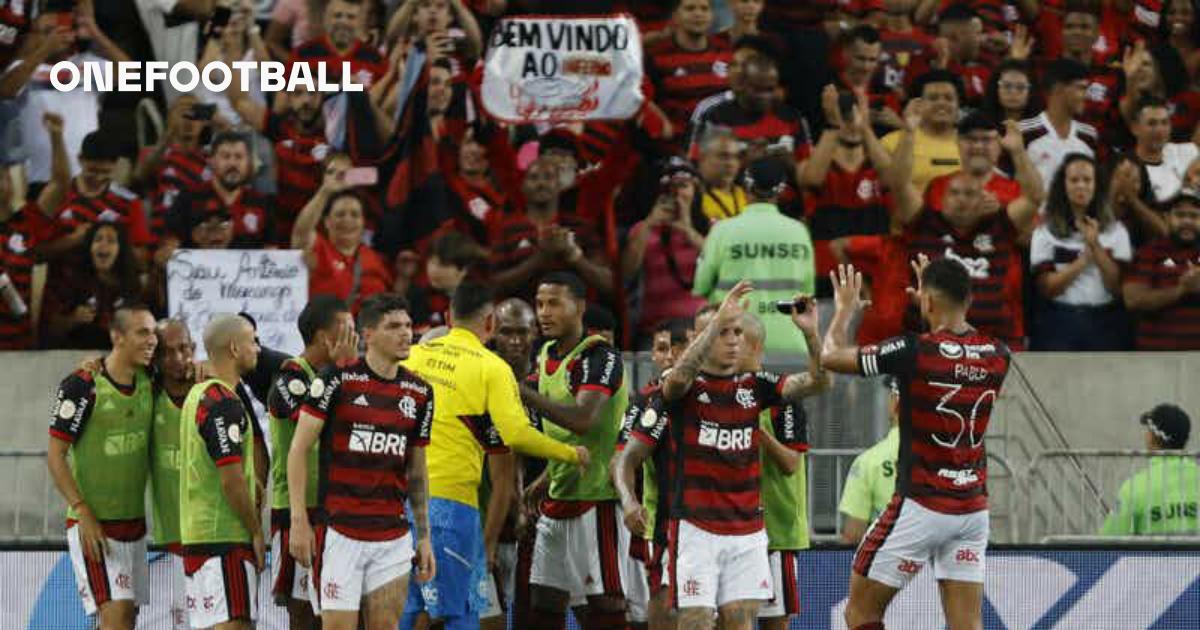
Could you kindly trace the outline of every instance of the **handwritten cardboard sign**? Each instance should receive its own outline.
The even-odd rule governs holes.
[[[483,104],[491,116],[507,122],[556,122],[590,120],[619,120],[631,118],[641,109],[644,97],[641,87],[643,72],[641,37],[634,19],[626,15],[581,18],[519,17],[502,19],[491,32],[486,56],[482,89]]]
[[[297,318],[308,301],[308,272],[299,250],[200,250],[182,249],[175,252],[167,265],[168,311],[170,315],[185,322],[196,344],[197,358],[207,357],[202,342],[204,328],[214,314],[246,312],[256,319],[258,338],[263,346],[297,355],[303,350],[303,343],[296,325]]]

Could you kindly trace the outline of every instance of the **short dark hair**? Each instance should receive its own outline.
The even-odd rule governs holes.
[[[740,37],[733,43],[732,53],[744,48],[749,48],[760,55],[769,59],[777,61],[779,57],[778,48],[772,39],[762,35],[755,35],[744,35]]]
[[[1138,99],[1135,104],[1131,113],[1131,119],[1137,121],[1144,110],[1154,108],[1160,108],[1170,110],[1170,105],[1166,99],[1152,94],[1147,94]]]
[[[681,345],[687,342],[687,333],[692,327],[690,322],[682,318],[673,318],[660,321],[654,328],[654,335],[656,336],[660,333],[665,332],[669,332],[672,345]]]
[[[960,121],[956,132],[961,136],[968,134],[975,131],[995,131],[999,132],[1000,129],[995,120],[987,114],[979,111],[973,111]]]
[[[308,302],[298,317],[297,324],[302,339],[305,345],[313,343],[316,333],[327,328],[336,321],[337,316],[341,313],[349,312],[349,309],[343,300],[333,295],[317,295]]]
[[[979,17],[978,13],[966,2],[957,2],[945,8],[938,16],[938,23],[942,24],[954,22],[965,22]]]
[[[672,14],[677,11],[684,0],[670,0],[669,5],[669,9]],[[714,0],[706,0],[711,8]]]
[[[615,316],[609,309],[597,304],[589,304],[584,314],[584,325],[586,330],[615,330],[617,326],[617,322]]]
[[[79,157],[84,160],[107,161],[114,161],[120,158],[119,142],[114,139],[111,134],[98,129],[87,134],[80,145]]]
[[[1059,58],[1046,65],[1043,80],[1044,91],[1051,91],[1057,86],[1070,84],[1080,80],[1086,80],[1088,76],[1088,68],[1080,62],[1072,59]]]
[[[339,201],[345,198],[350,198],[355,200],[359,203],[360,207],[365,214],[367,207],[367,203],[363,195],[353,188],[348,188],[335,193],[329,197],[322,213],[322,217],[327,216],[335,204]]]
[[[376,327],[383,318],[389,313],[396,311],[408,312],[409,308],[408,301],[401,295],[394,293],[379,293],[366,298],[361,305],[358,317],[358,327],[363,330]]]
[[[457,231],[450,231],[436,238],[430,246],[430,256],[435,256],[443,263],[463,269],[468,269],[487,260],[487,252],[469,236]]]
[[[927,86],[938,83],[947,83],[953,86],[960,102],[964,99],[964,87],[961,78],[956,74],[947,70],[940,69],[936,69],[927,72],[917,77],[913,82],[911,94],[912,97],[922,97]]]
[[[929,263],[921,275],[922,288],[935,290],[957,305],[965,305],[969,303],[972,291],[970,275],[963,264],[955,260],[947,258],[940,258]]]
[[[556,271],[543,276],[539,282],[539,286],[544,285],[553,285],[566,287],[571,295],[577,299],[586,299],[587,291],[587,287],[578,275],[570,272]]]
[[[868,24],[860,24],[851,29],[846,33],[844,41],[848,44],[859,41],[869,45],[872,45],[880,42],[881,36],[879,30]]]
[[[1074,13],[1089,15],[1099,20],[1102,14],[1102,10],[1100,4],[1097,0],[1066,0],[1061,11],[1064,20],[1067,15]]]
[[[240,143],[244,145],[249,153],[253,156],[253,141],[251,136],[247,133],[235,130],[227,130],[216,133],[211,142],[211,148],[214,153],[218,147],[227,144]]]
[[[464,319],[469,319],[477,315],[487,306],[493,304],[495,297],[494,291],[488,286],[469,280],[465,280],[459,284],[452,296],[450,307],[451,313],[455,320]]]

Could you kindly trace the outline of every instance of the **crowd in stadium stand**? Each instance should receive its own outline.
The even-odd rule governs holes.
[[[0,4],[0,155],[10,177],[0,177],[0,267],[21,299],[0,304],[0,349],[103,348],[112,311],[121,303],[143,301],[166,314],[165,265],[176,248],[302,249],[313,295],[332,294],[355,305],[377,292],[396,291],[409,297],[419,331],[445,324],[450,294],[465,277],[488,282],[503,296],[530,297],[536,279],[553,270],[574,271],[616,322],[620,346],[648,349],[656,327],[724,295],[723,265],[760,259],[767,286],[830,296],[828,272],[840,261],[868,271],[872,305],[858,330],[859,343],[878,341],[917,323],[904,290],[913,283],[909,261],[918,254],[960,259],[976,282],[970,321],[1020,350],[1200,350],[1200,20],[1194,0],[277,0],[269,13],[250,0],[99,1],[9,0]],[[489,28],[506,15],[634,14],[643,35],[645,105],[631,120],[552,125],[511,125],[489,118],[479,96]],[[320,93],[229,92],[217,94],[58,92],[49,85],[52,63],[93,60],[346,62],[368,91],[348,100],[341,125],[330,124]],[[769,157],[788,169],[773,205],[747,196],[746,165]],[[144,97],[161,110],[162,132],[154,139],[136,124]],[[32,268],[48,262],[45,290],[31,294]],[[210,17],[230,7],[223,26]]]

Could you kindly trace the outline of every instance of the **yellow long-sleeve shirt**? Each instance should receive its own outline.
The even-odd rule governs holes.
[[[485,452],[510,448],[527,455],[578,464],[578,456],[573,448],[546,436],[531,425],[520,400],[516,378],[508,364],[485,347],[474,333],[462,328],[454,328],[445,336],[414,347],[403,365],[433,385],[435,406],[430,442],[425,452],[431,496],[457,501],[478,508],[478,494]]]

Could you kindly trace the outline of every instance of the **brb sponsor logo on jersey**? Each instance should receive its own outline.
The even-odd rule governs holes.
[[[401,457],[405,456],[407,436],[400,434],[383,431],[370,424],[355,423],[352,428],[348,447],[350,451],[360,453],[374,455],[387,455]]]
[[[699,445],[714,448],[719,451],[740,451],[749,450],[752,445],[753,426],[734,428],[724,428],[718,423],[701,419],[699,434]]]

